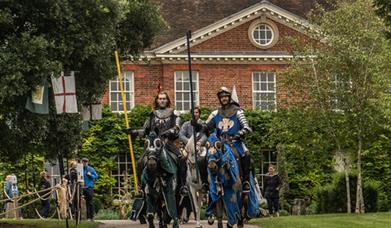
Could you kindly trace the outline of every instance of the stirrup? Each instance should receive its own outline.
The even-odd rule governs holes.
[[[187,187],[188,186],[182,186],[180,189],[180,193],[183,197],[184,196],[188,195],[189,191]]]
[[[209,188],[208,184],[207,183],[203,183],[202,186],[202,187],[201,189],[202,193],[206,194],[208,192]]]
[[[215,220],[214,216],[213,215],[209,215],[208,218],[208,223],[209,225],[213,225]]]
[[[250,192],[250,185],[249,181],[245,181],[244,183],[243,181],[243,186],[242,190],[245,194],[246,193]]]

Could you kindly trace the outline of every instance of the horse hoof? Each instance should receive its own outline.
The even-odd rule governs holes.
[[[208,223],[209,225],[213,225],[214,224],[214,220],[215,220],[213,216],[209,216],[208,219]]]
[[[223,224],[221,220],[220,222],[219,220],[217,228],[218,227],[219,228],[223,228]],[[227,225],[228,225],[228,224],[227,223]]]
[[[174,220],[173,225],[172,227],[175,228],[179,228],[179,221],[178,220]]]

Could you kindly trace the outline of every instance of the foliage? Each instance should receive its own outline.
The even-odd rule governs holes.
[[[132,49],[131,54],[135,54],[152,43],[154,36],[160,31],[162,24],[158,9],[148,0],[130,1],[103,0],[59,1],[61,0],[45,1],[6,0],[0,3],[0,126],[2,130],[0,134],[0,155],[5,159],[16,161],[26,152],[39,153],[51,157],[57,156],[59,146],[64,149],[64,153],[71,152],[79,146],[80,140],[80,116],[75,114],[64,114],[57,117],[53,115],[40,115],[29,113],[25,108],[26,98],[31,95],[31,90],[49,78],[50,74],[59,75],[60,71],[75,71],[77,97],[79,105],[98,101],[107,86],[107,81],[115,75],[113,58],[113,54],[117,44],[124,50]],[[55,108],[51,106],[52,114]]]
[[[358,202],[356,206],[356,212],[364,212],[364,206],[362,188],[362,166],[363,152],[371,146],[371,142],[375,141],[380,133],[384,132],[384,126],[386,122],[378,105],[379,98],[386,95],[390,85],[390,46],[384,35],[386,29],[381,19],[375,13],[371,0],[344,1],[340,0],[336,4],[333,10],[327,11],[319,8],[312,16],[312,22],[318,26],[309,34],[314,40],[321,40],[321,43],[317,42],[296,41],[301,44],[294,52],[295,57],[288,68],[283,74],[285,76],[284,85],[295,99],[290,98],[286,103],[299,107],[308,113],[304,115],[318,121],[310,121],[317,126],[321,126],[325,131],[320,134],[321,141],[329,141],[334,147],[334,152],[341,153],[350,160],[356,161],[356,167],[358,173],[357,190]],[[302,125],[309,125],[304,121],[298,121]],[[350,169],[349,165],[346,165],[345,170]]]
[[[100,220],[119,220],[119,215],[117,211],[115,211],[108,209],[101,209],[94,217],[95,219]]]
[[[319,213],[338,213],[346,211],[346,186],[345,177],[342,173],[337,173],[333,175],[333,179],[331,183],[320,187],[317,192],[317,204]],[[372,181],[366,181],[363,189],[364,193],[364,199],[366,203],[366,212],[374,212],[378,211],[378,199],[380,191],[380,181],[370,180]],[[357,175],[350,174],[350,180],[352,199],[353,204],[356,200],[355,195],[356,190],[354,187],[357,181]]]
[[[386,24],[391,28],[391,2],[387,0],[375,0],[375,5],[377,8],[377,12],[380,16],[384,18]],[[387,33],[389,39],[391,39],[391,33],[389,29]]]
[[[280,191],[283,205],[285,200],[291,204],[295,198],[301,198],[314,199],[316,188],[330,181],[330,175],[333,171],[333,143],[323,137],[324,129],[320,122],[316,119],[312,119],[313,116],[305,115],[308,113],[300,109],[293,109],[289,110],[280,110],[272,120],[269,136],[271,145],[274,145],[278,152],[279,170],[280,175],[283,181],[283,185]]]
[[[160,14],[158,6],[154,2],[147,0],[131,0],[127,2],[128,6],[128,9],[125,13],[125,17],[119,24],[119,29],[117,30],[119,38],[117,42],[118,47],[121,49],[123,54],[137,55],[139,53],[144,49],[149,47],[151,45],[155,35],[162,30],[165,26],[163,19]]]
[[[90,160],[90,163],[96,170],[100,178],[96,182],[97,193],[104,195],[105,199],[102,199],[105,205],[110,204],[112,199],[111,199],[109,194],[104,194],[110,192],[111,188],[116,184],[116,180],[111,175],[111,170],[116,167],[117,157],[120,154],[129,154],[129,147],[127,135],[124,131],[125,127],[124,118],[123,114],[112,113],[106,105],[103,112],[103,118],[100,120],[92,121],[88,131],[84,133],[83,142],[81,149],[78,153],[79,157],[87,156]],[[148,114],[151,110],[150,108],[142,106],[136,106],[128,115],[129,123],[132,129],[136,129],[141,128]],[[135,155],[135,159],[139,159],[143,149],[141,140],[136,140],[133,144],[133,148]]]

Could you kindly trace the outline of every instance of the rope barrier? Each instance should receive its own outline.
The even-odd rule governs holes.
[[[12,209],[4,212],[2,213],[0,213],[0,217],[2,215],[4,215],[12,211],[14,211],[20,209],[33,203],[41,199],[38,198],[36,199],[35,199],[22,205]],[[43,197],[45,197],[49,195],[54,191],[56,191],[52,189],[51,191],[43,195]]]
[[[0,203],[8,201],[12,201],[13,202],[18,201],[23,198],[25,197],[39,193],[40,193],[57,188],[57,186],[53,186],[53,187],[45,189],[35,192],[30,192],[26,194],[18,196],[11,198],[6,194],[5,194],[7,197],[7,199],[4,199],[0,200]]]
[[[47,198],[42,198],[40,194],[39,194],[36,189],[35,187],[33,192],[27,191],[27,192],[31,193],[35,193],[38,197],[39,199],[44,201],[49,199],[51,196],[50,194]],[[45,189],[43,190],[47,190],[49,189]]]

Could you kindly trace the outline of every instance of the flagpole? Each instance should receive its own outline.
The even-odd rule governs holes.
[[[121,72],[119,58],[118,53],[116,50],[115,52],[116,65],[117,67],[118,75],[120,83],[120,88],[122,101],[124,112],[125,118],[125,122],[126,128],[129,128],[129,124],[126,106],[126,102],[125,97],[123,85],[122,75]],[[132,163],[133,172],[134,176],[134,185],[136,193],[138,192],[138,180],[136,166],[133,149],[132,144],[131,134],[127,134],[128,139],[129,147]]]
[[[187,41],[187,45],[188,63],[189,73],[190,85],[190,89],[191,107],[191,111],[192,121],[196,121],[194,114],[194,99],[193,88],[192,71],[191,60],[190,45],[191,31],[189,30],[186,34]],[[194,126],[193,127],[193,138],[194,144],[195,162],[196,174],[197,184],[199,180],[199,169],[197,159],[198,156],[196,148],[196,141],[197,143],[196,136],[196,130]]]

